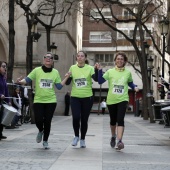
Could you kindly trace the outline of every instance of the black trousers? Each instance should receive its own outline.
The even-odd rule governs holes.
[[[65,111],[64,115],[67,116],[69,115],[69,109],[70,105],[71,104],[67,103],[65,105]]]
[[[117,122],[118,127],[119,126],[124,126],[124,119],[127,106],[128,102],[127,101],[123,101],[121,102],[116,104],[108,105],[107,106],[109,111],[110,119],[110,125],[115,126]]]
[[[75,97],[71,97],[71,105],[72,113],[73,123],[73,127],[75,135],[79,137],[79,129],[81,132],[81,139],[85,139],[85,137],[88,127],[88,120],[90,113],[90,111],[92,107],[93,101],[93,97],[79,98]]]
[[[43,131],[44,131],[43,141],[48,141],[49,136],[51,128],[51,123],[54,112],[57,104],[55,103],[34,103],[33,108],[34,106],[35,121],[36,125],[40,132]]]

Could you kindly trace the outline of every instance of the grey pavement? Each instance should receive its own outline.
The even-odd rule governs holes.
[[[34,124],[24,124],[18,129],[10,130],[5,128],[4,133],[8,138],[0,141],[0,170],[80,170],[144,170],[170,170],[170,128],[165,128],[157,122],[155,123],[149,123],[149,120],[144,120],[140,117],[135,117],[131,114],[126,114],[125,123],[125,129],[123,141],[125,145],[125,149],[118,151],[110,147],[110,140],[109,117],[108,115],[103,115],[91,114],[89,120],[89,127],[86,138],[86,142],[87,148],[79,148],[79,144],[77,147],[70,146],[73,138],[72,120],[71,116],[54,116],[52,123],[51,133],[49,139],[49,144],[51,148],[45,151],[42,147],[42,143],[36,143],[35,139],[38,131]]]

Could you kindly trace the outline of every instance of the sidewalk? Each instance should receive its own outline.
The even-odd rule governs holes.
[[[152,124],[142,119],[142,118],[127,114],[125,120],[125,129],[123,141],[125,144],[125,149],[118,151],[110,147],[110,140],[109,117],[108,115],[104,115],[91,114],[89,121],[89,127],[86,139],[87,149],[79,148],[79,144],[77,147],[72,147],[71,144],[73,137],[72,120],[71,116],[54,116],[52,124],[51,134],[49,140],[49,144],[52,149],[46,150],[42,149],[42,144],[35,143],[35,139],[38,131],[34,124],[23,124],[19,129],[9,130],[5,129],[4,134],[9,138],[0,141],[0,170],[80,170],[144,170],[170,170],[170,128],[164,128],[164,126],[157,123]]]

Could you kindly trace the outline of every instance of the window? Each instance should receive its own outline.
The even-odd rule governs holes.
[[[114,58],[113,54],[96,54],[95,57],[95,62],[97,62],[101,64],[103,66],[111,66],[115,63],[113,63]]]
[[[132,28],[126,29],[128,28],[124,28],[122,29],[118,29],[125,33],[128,37],[133,38],[134,30]],[[117,35],[117,39],[125,39],[123,35],[122,34],[118,32]],[[150,38],[149,34],[147,33],[145,32],[147,31],[144,31],[144,35],[146,39]],[[140,38],[140,34],[138,29],[136,33],[136,38],[139,39]]]
[[[112,18],[111,12],[109,8],[102,8],[104,9],[100,9],[102,14],[105,18]],[[90,15],[94,17],[95,18],[101,18],[100,14],[99,14],[97,9],[93,9],[90,11]],[[90,17],[91,20],[94,20],[92,19],[94,18]]]
[[[90,43],[111,43],[112,41],[111,32],[90,32],[90,38],[89,36]]]

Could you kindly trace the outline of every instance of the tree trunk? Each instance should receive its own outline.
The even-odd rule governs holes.
[[[47,43],[47,51],[48,51],[52,50],[50,48],[50,36],[51,28],[49,27],[45,27],[46,29]]]
[[[8,20],[9,28],[9,53],[8,66],[7,81],[7,82],[11,82],[12,81],[13,73],[14,59],[15,47],[15,43],[14,39],[15,35],[14,24],[14,0],[10,0],[9,3],[9,22]]]

